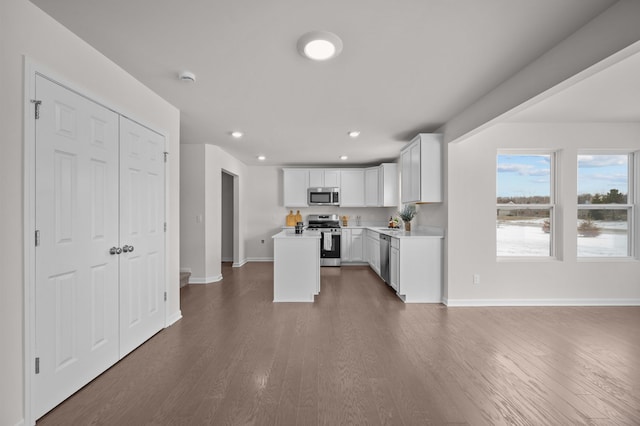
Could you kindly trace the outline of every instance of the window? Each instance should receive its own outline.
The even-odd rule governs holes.
[[[554,169],[555,157],[553,153],[535,154],[537,153],[521,154],[498,153],[497,158],[496,180],[497,206],[496,235],[496,254],[500,257],[550,257],[554,255],[553,232],[555,196],[554,195]]]
[[[633,160],[632,154],[615,155],[617,154],[593,155],[582,154],[578,156],[577,205],[577,253],[578,257],[628,257],[632,255],[631,233],[630,229],[633,222],[633,207],[632,192],[629,191]]]

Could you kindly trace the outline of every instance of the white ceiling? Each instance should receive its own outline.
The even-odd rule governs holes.
[[[247,164],[262,164],[255,157],[261,153],[267,156],[266,164],[310,165],[315,164],[371,164],[397,157],[401,147],[420,131],[434,131],[481,96],[545,52],[615,2],[611,0],[364,0],[326,0],[315,2],[296,0],[192,0],[181,2],[173,0],[31,0],[181,111],[181,143],[214,143]],[[329,62],[314,63],[299,56],[295,47],[298,37],[311,30],[328,30],[340,35],[345,45],[341,56]],[[189,69],[198,76],[195,85],[177,81],[178,72]],[[237,141],[228,134],[235,129],[245,132],[245,137]],[[355,128],[363,133],[352,141],[346,133]],[[350,156],[345,163],[337,159],[342,154]]]

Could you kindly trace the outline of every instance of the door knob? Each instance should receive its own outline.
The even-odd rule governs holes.
[[[122,251],[126,253],[128,252],[132,252],[134,251],[134,247],[133,246],[125,245],[124,247],[123,245]]]
[[[113,255],[120,254],[122,251],[122,249],[118,247],[112,247],[109,251],[111,255]]]

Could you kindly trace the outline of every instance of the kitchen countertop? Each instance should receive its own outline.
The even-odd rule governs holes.
[[[286,229],[277,234],[273,235],[272,238],[275,239],[289,238],[294,239],[298,239],[311,238],[320,239],[321,235],[321,232],[317,231],[304,230],[304,232],[300,234],[296,234],[293,230]]]
[[[396,238],[444,238],[444,233],[442,229],[438,227],[417,227],[419,228],[408,232],[402,228],[394,229],[385,228],[384,226],[373,226],[369,225],[355,226],[350,225],[346,227],[342,227],[342,229],[365,229]],[[285,227],[285,229],[271,238],[320,238],[320,231],[303,230],[305,231],[301,234],[297,234],[290,228]]]

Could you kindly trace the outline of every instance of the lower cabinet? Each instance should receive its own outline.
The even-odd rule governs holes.
[[[400,280],[399,269],[400,265],[399,262],[399,258],[400,254],[399,249],[399,238],[391,238],[390,259],[390,266],[389,264],[390,272],[390,280],[389,284],[396,292],[400,292],[399,285],[399,278]]]
[[[367,240],[366,244],[367,250],[367,261],[372,269],[380,276],[380,250],[379,233],[372,231],[367,231]]]
[[[392,242],[390,263],[391,285],[396,291],[399,297],[406,303],[442,303],[442,238],[393,238]],[[392,247],[396,240],[396,248]],[[394,261],[394,252],[396,257]]]
[[[342,228],[341,243],[341,258],[342,262],[365,262],[364,247],[364,238],[365,230],[361,228],[356,228],[350,229]]]

